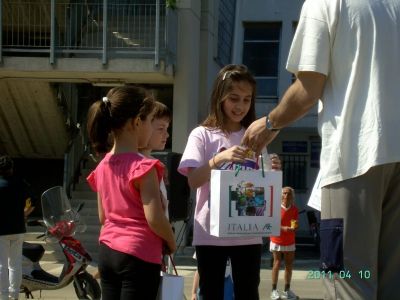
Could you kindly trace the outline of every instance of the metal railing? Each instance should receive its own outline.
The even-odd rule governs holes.
[[[57,57],[67,56],[84,57],[102,56],[103,64],[107,63],[108,58],[124,56],[146,58],[153,57],[156,65],[158,65],[160,57],[174,63],[176,51],[177,18],[176,11],[166,8],[165,0],[140,1],[124,1],[102,0],[92,1],[84,0],[66,1],[50,0],[24,1],[0,0],[1,8],[0,12],[2,37],[1,49],[4,54],[17,55],[48,55],[52,64]]]

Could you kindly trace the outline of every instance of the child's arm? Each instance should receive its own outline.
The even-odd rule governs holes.
[[[240,163],[244,163],[247,151],[246,148],[239,146],[234,146],[230,148],[215,155],[202,166],[197,168],[191,168],[188,173],[188,181],[189,185],[193,190],[203,185],[210,180],[211,169],[216,169],[224,163],[229,162]]]
[[[196,270],[193,278],[192,291],[192,293],[191,300],[197,300],[197,293],[199,286],[199,275],[198,270]]]
[[[102,225],[104,225],[105,219],[104,208],[103,210],[102,201],[99,193],[97,193],[98,210],[98,214],[100,223]]]
[[[140,191],[141,199],[143,204],[145,216],[151,230],[156,234],[162,238],[166,242],[170,252],[172,253],[176,250],[176,246],[175,237],[172,228],[163,211],[160,196],[159,188],[159,184],[156,173],[154,167],[149,173],[142,177],[138,182],[138,187]]]

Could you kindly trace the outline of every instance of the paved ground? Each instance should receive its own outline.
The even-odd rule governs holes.
[[[301,299],[306,300],[323,299],[321,280],[307,279],[310,270],[317,270],[318,266],[317,254],[305,249],[299,249],[292,279],[292,289]],[[184,276],[185,286],[185,295],[187,299],[190,299],[193,276],[196,268],[194,260],[190,258],[190,253],[179,253],[175,258],[179,275]],[[60,290],[51,291],[33,292],[34,298],[57,300],[66,300],[77,299],[72,284]],[[268,254],[263,257],[263,265],[261,270],[260,299],[268,299],[271,291],[271,279],[270,258]],[[55,275],[60,274],[62,266],[61,264],[52,262],[45,262],[42,267]],[[278,285],[278,289],[283,289],[283,271],[281,271]],[[88,271],[92,273],[97,269],[93,266],[89,266]]]

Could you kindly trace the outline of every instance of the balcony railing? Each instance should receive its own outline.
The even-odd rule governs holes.
[[[62,1],[49,0],[26,1],[22,0],[0,0],[1,36],[0,61],[2,55],[23,56],[49,56],[50,63],[54,63],[57,57],[96,57],[101,56],[104,65],[109,58],[120,57],[154,58],[155,65],[159,65],[159,60],[164,59],[167,63],[174,63],[176,52],[177,17],[176,11],[166,8],[165,0],[133,0],[129,1],[103,0],[92,1],[88,0],[66,0]]]

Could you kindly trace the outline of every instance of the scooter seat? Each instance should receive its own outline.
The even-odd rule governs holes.
[[[25,242],[23,244],[23,256],[27,257],[28,258],[33,262],[37,262],[43,257],[45,250],[42,245],[38,244],[33,244]]]

